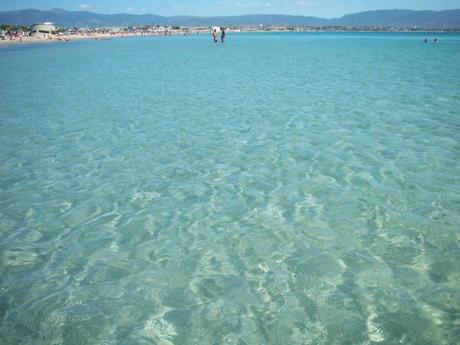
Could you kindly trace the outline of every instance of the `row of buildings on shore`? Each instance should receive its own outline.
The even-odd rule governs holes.
[[[50,22],[46,22],[32,25],[29,29],[22,26],[12,26],[2,25],[2,29],[0,29],[0,38],[4,39],[28,36],[50,38],[53,36],[84,35],[107,34],[121,35],[125,34],[140,35],[183,35],[209,33],[212,27],[197,27],[193,26],[187,27],[153,25],[105,28],[73,28],[65,29],[59,28]],[[426,29],[415,27],[386,27],[370,26],[366,27],[360,26],[298,26],[276,25],[260,25],[254,26],[242,25],[238,25],[227,28],[227,32],[351,32],[355,31],[396,32],[408,32],[427,31]],[[440,31],[448,32],[455,31],[459,32],[459,29],[445,29]]]
[[[69,28],[67,29],[59,28],[49,21],[44,23],[34,24],[29,28],[22,26],[10,25],[0,25],[0,38],[4,40],[7,39],[14,39],[24,37],[34,37],[43,38],[62,37],[76,35],[84,35],[88,36],[95,35],[108,35],[112,34],[117,36],[125,34],[130,35],[180,35],[206,33],[210,33],[211,27],[187,27],[171,26],[149,25],[137,27],[130,26],[126,27],[98,28]]]

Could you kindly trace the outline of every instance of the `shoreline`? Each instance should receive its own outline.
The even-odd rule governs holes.
[[[98,34],[84,35],[54,36],[52,38],[36,37],[29,37],[17,38],[13,40],[0,40],[0,48],[15,46],[52,43],[66,43],[85,40],[108,40],[121,38],[140,37],[149,37],[172,36],[179,36],[202,35],[207,33],[201,32],[195,32],[186,34],[180,33],[171,33],[167,35],[159,34],[148,34],[130,33],[104,34],[100,33]],[[380,33],[378,32],[384,33],[388,31],[370,31],[366,30],[358,31],[319,31],[291,31],[294,32],[319,33],[329,33],[333,32],[342,33]],[[237,31],[231,32],[236,34],[243,33],[276,33],[289,32],[282,30],[258,31]],[[409,32],[411,33],[440,34],[443,32],[433,31],[419,31],[415,32]],[[403,33],[410,33],[408,32],[400,32]]]
[[[88,40],[97,40],[95,41],[104,40],[109,40],[119,38],[139,37],[152,36],[163,36],[165,35],[151,34],[101,34],[83,35],[79,35],[59,36],[53,36],[52,38],[36,37],[29,37],[17,38],[13,40],[0,40],[0,47],[8,47],[22,45],[36,44],[57,43],[68,43],[77,41]],[[179,34],[171,34],[174,36],[179,36]]]

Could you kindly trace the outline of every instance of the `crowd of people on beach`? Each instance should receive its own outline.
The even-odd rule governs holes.
[[[175,26],[171,27],[149,26],[134,28],[91,29],[63,29],[50,33],[37,33],[32,35],[31,30],[25,27],[19,26],[8,27],[4,25],[0,27],[0,43],[34,42],[54,40],[59,41],[66,41],[80,39],[109,39],[118,37],[141,36],[153,36],[162,35],[166,36],[173,35],[204,34],[209,33],[209,27],[205,28],[182,28]],[[219,40],[224,44],[226,35],[226,29],[222,27],[214,27],[212,31],[213,40],[216,44]]]
[[[10,41],[16,40],[20,40],[20,42],[23,38],[29,36],[22,30],[5,30],[1,29],[0,32],[0,39],[4,41],[7,40],[12,40]]]

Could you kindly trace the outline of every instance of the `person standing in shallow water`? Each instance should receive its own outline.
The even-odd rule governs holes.
[[[226,28],[221,28],[221,42],[224,43],[225,39],[225,34],[226,36],[225,29]]]
[[[217,29],[214,29],[212,34],[214,43],[217,43],[218,42],[217,37]]]

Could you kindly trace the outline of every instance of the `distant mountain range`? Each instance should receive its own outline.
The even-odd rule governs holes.
[[[435,11],[389,10],[370,11],[346,15],[340,18],[328,19],[304,16],[282,15],[266,15],[260,14],[250,15],[211,17],[177,16],[168,17],[152,14],[139,15],[127,14],[100,14],[84,11],[68,11],[60,9],[54,9],[46,11],[31,9],[24,10],[0,12],[0,24],[19,24],[29,26],[35,23],[50,21],[60,27],[103,27],[128,26],[154,24],[161,25],[199,26],[222,25],[226,26],[235,25],[307,25],[312,26],[339,25],[393,27],[416,27],[429,29],[438,28],[460,28],[460,9],[455,10]]]

